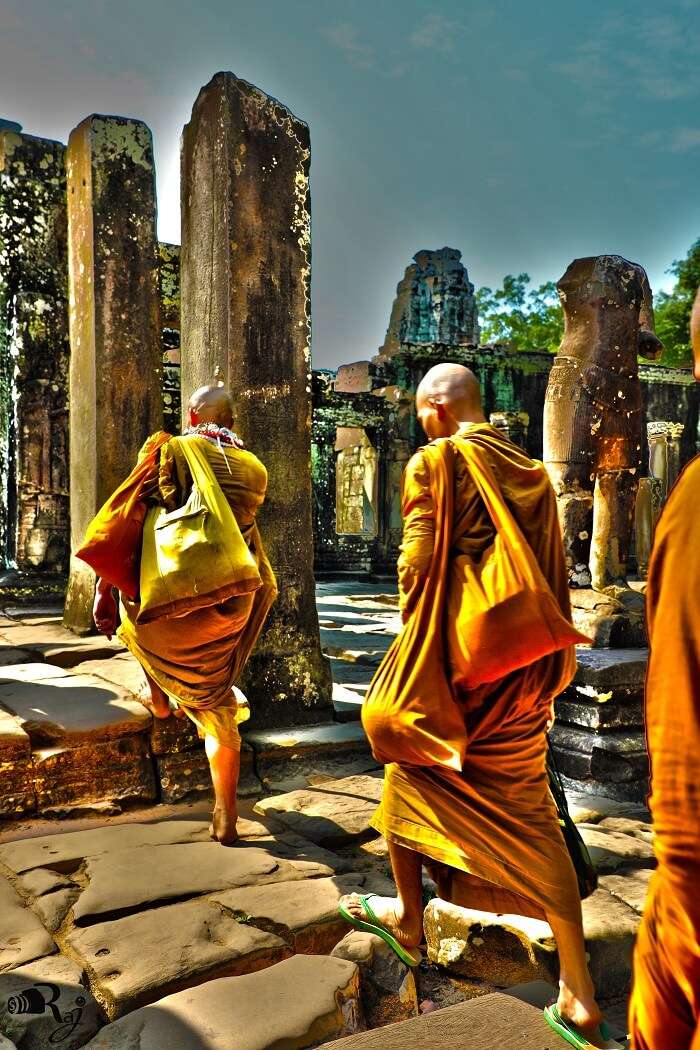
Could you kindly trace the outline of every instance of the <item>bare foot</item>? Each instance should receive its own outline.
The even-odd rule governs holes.
[[[369,904],[376,917],[396,939],[401,944],[409,948],[415,948],[423,941],[423,935],[422,915],[419,911],[415,916],[409,916],[398,898],[376,896],[372,894],[369,898]],[[359,894],[351,894],[342,899],[343,905],[353,916],[362,921],[372,923],[362,905]]]
[[[137,699],[155,718],[162,719],[169,718],[171,711],[166,695],[160,690],[156,691],[148,686],[137,694]]]
[[[213,819],[209,829],[210,837],[223,845],[230,846],[236,843],[239,837],[236,829],[237,817],[237,813],[229,814],[225,814],[220,810],[215,808],[213,812]]]
[[[576,997],[565,985],[560,983],[560,991],[557,1004],[561,1017],[576,1027],[589,1041],[594,1047],[603,1048],[620,1045],[608,1040],[601,1034],[600,1025],[603,1019],[602,1014],[592,994],[583,998]]]

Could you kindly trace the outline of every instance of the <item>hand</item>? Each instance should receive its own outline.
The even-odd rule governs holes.
[[[98,631],[104,634],[110,641],[116,630],[118,613],[117,603],[112,588],[103,589],[98,586],[93,606],[93,618]]]

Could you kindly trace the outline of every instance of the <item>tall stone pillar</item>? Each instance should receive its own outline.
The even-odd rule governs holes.
[[[235,425],[249,448],[263,460],[269,472],[268,496],[260,516],[261,529],[281,592],[249,665],[243,686],[250,695],[254,726],[282,726],[323,720],[332,712],[330,670],[321,650],[314,591],[310,448],[311,412],[309,130],[281,104],[230,73],[218,73],[199,94],[182,138],[182,378],[183,400],[198,386],[212,381],[218,363],[234,398]]]
[[[68,340],[67,238],[65,148],[61,143],[0,129],[0,473],[2,480],[0,491],[0,567],[15,567],[23,571],[62,572],[68,568],[68,426],[67,413],[69,347]]]
[[[130,119],[92,115],[71,132],[67,153],[71,356],[70,379],[71,544],[75,551],[93,514],[130,471],[145,437],[162,425],[162,363],[156,230],[155,173],[150,130],[143,123]],[[94,594],[94,575],[88,566],[73,557],[63,623],[78,634],[92,628],[91,610]]]

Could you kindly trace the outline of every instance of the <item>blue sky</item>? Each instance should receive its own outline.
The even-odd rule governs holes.
[[[527,271],[536,282],[558,278],[575,256],[616,251],[646,266],[655,289],[669,284],[666,269],[700,234],[700,7],[695,0],[621,0],[593,5],[567,0],[460,0],[447,3],[428,0],[199,0],[58,0],[0,0],[0,115],[21,122],[26,131],[66,141],[71,128],[90,112],[108,112],[143,118],[154,131],[161,239],[179,241],[179,136],[200,87],[219,69],[229,69],[280,99],[311,126],[312,149],[314,364],[327,367],[373,355],[383,340],[396,285],[416,250],[447,245],[458,248],[475,284],[499,284],[504,274]]]

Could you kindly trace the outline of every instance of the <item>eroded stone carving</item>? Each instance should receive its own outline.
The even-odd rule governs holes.
[[[437,344],[449,346],[477,345],[479,337],[478,318],[473,284],[469,282],[467,270],[461,262],[461,251],[445,247],[434,251],[424,250],[417,253],[398,286],[384,343],[379,354],[390,355],[397,352],[403,344]]]
[[[544,460],[556,491],[571,586],[603,590],[612,585],[624,585],[642,453],[642,405],[637,356],[657,361],[663,347],[654,333],[652,295],[644,268],[619,256],[605,255],[574,260],[557,284],[565,316],[565,333],[548,382],[544,419]]]

